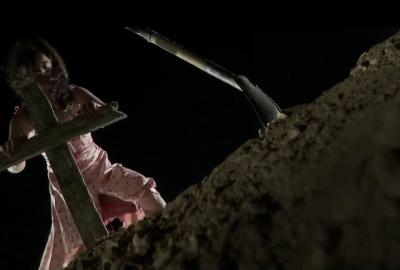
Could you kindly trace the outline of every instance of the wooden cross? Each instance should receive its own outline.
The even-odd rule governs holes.
[[[35,125],[38,135],[28,140],[25,144],[20,147],[20,151],[5,159],[0,159],[0,171],[45,152],[59,183],[61,190],[79,233],[86,248],[91,247],[98,239],[108,235],[107,229],[105,228],[101,218],[94,205],[77,164],[67,143],[70,140],[78,136],[104,127],[127,117],[124,113],[118,111],[118,106],[116,102],[110,104],[99,108],[99,116],[89,118],[83,115],[65,123],[59,123],[57,118],[49,101],[38,85],[32,84],[21,90],[21,94],[23,99]]]

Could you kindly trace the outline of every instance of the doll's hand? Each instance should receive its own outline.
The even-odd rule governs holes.
[[[14,149],[13,148],[13,143],[10,141],[8,141],[2,145],[0,145],[0,160],[3,159],[8,159],[12,154]],[[23,161],[8,168],[7,167],[8,172],[15,174],[19,173],[25,169],[26,163],[27,162]]]
[[[98,104],[93,102],[89,102],[82,105],[82,113],[88,117],[91,118],[96,118],[104,115],[100,109],[101,105]]]
[[[0,157],[4,159],[6,159],[10,157],[12,153],[12,142],[10,141],[5,142],[3,145],[0,145]]]

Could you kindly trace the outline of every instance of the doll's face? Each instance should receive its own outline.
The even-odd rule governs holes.
[[[51,61],[46,55],[42,53],[38,53],[37,55],[36,53],[34,60],[34,64],[32,68],[33,73],[37,76],[42,77],[46,77],[50,75],[51,73],[52,65]]]
[[[42,86],[46,86],[50,81],[50,76],[52,68],[52,64],[50,58],[43,53],[39,53],[35,55],[33,61],[33,65],[28,66],[24,65],[20,66],[17,71],[17,76],[16,76],[19,86],[22,87],[34,82],[36,82]]]
[[[48,88],[50,81],[50,77],[52,66],[51,60],[44,54],[40,53],[36,55],[34,60],[34,64],[32,68],[33,74],[36,81],[36,82],[44,88]]]

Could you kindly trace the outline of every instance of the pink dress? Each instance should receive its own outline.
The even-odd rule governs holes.
[[[83,176],[93,201],[105,224],[111,221],[115,218],[119,218],[125,228],[149,215],[158,211],[165,206],[165,202],[155,188],[156,186],[155,181],[151,178],[147,178],[139,173],[124,167],[120,164],[112,164],[109,160],[106,152],[93,142],[91,133],[76,138],[68,143]],[[84,246],[68,209],[56,178],[45,154],[43,154],[47,162],[51,203],[52,224],[48,240],[41,261],[39,270],[50,270],[61,269],[74,259],[76,255],[84,251]]]

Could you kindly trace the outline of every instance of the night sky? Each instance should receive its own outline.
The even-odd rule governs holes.
[[[38,35],[47,39],[62,55],[69,70],[72,83],[85,87],[106,102],[117,101],[121,111],[127,114],[128,118],[93,133],[96,143],[107,151],[112,162],[116,162],[155,179],[159,190],[167,202],[172,201],[178,194],[191,185],[199,182],[206,176],[232,152],[249,139],[257,137],[257,130],[262,126],[241,92],[221,82],[120,27],[97,28],[81,26],[56,30],[44,29],[6,29],[2,31],[2,41],[0,45],[0,63],[4,65],[8,51],[17,39],[29,35]],[[347,28],[324,30],[308,29],[288,30],[232,28],[181,28],[153,27],[158,33],[234,72],[244,74],[261,88],[283,108],[310,102],[337,83],[346,78],[362,52],[396,32],[399,28]],[[28,161],[26,170],[17,175],[1,172],[0,206],[1,222],[0,269],[37,269],[50,229],[50,206],[45,163],[41,156]],[[8,125],[17,99],[0,76],[0,143],[8,138]]]

